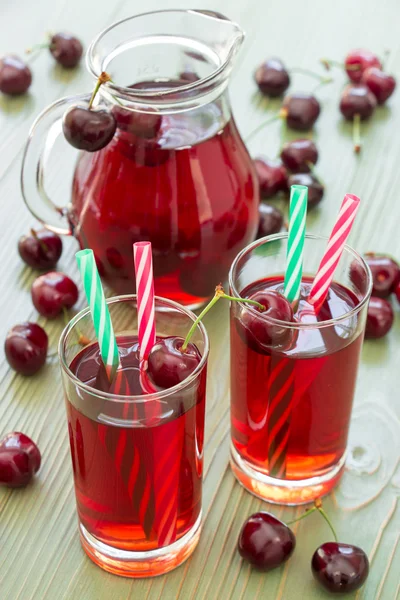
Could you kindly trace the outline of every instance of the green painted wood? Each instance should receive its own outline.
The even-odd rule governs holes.
[[[86,558],[79,545],[61,385],[56,358],[38,375],[27,380],[10,371],[2,353],[0,365],[0,433],[21,429],[38,441],[43,453],[43,466],[34,484],[23,491],[0,490],[0,596],[2,600],[99,600],[156,599],[311,600],[329,598],[313,583],[309,565],[312,552],[330,535],[317,514],[296,525],[299,546],[289,564],[267,575],[254,572],[238,558],[235,548],[238,532],[246,515],[267,506],[241,489],[228,469],[229,435],[228,323],[227,307],[221,303],[207,319],[212,345],[209,378],[206,435],[204,498],[205,525],[199,546],[191,560],[171,574],[152,580],[130,581],[104,573]],[[355,404],[350,442],[359,449],[338,490],[325,501],[341,539],[363,546],[371,558],[371,574],[364,589],[350,597],[366,600],[392,600],[399,597],[400,467],[400,401],[398,391],[398,366],[400,359],[400,319],[398,306],[395,328],[386,340],[365,343]],[[317,58],[324,56],[340,59],[350,47],[367,46],[379,53],[391,49],[387,68],[400,76],[399,4],[397,0],[337,0],[333,3],[306,0],[269,3],[261,0],[202,0],[201,7],[219,10],[241,23],[249,35],[231,84],[232,102],[239,127],[245,136],[279,104],[259,102],[252,79],[252,70],[265,56],[280,55],[288,65],[317,68]],[[395,95],[386,108],[379,109],[372,122],[363,126],[364,148],[359,158],[351,152],[350,127],[342,122],[336,102],[345,79],[341,72],[335,72],[335,83],[317,91],[324,108],[314,133],[322,154],[317,168],[328,189],[321,208],[308,217],[308,228],[327,235],[342,197],[348,190],[361,196],[363,204],[350,241],[360,250],[384,251],[400,257],[400,172],[397,165],[400,157],[400,92]],[[31,58],[35,79],[28,98],[11,101],[0,97],[0,190],[1,208],[0,279],[0,340],[12,324],[37,317],[28,295],[35,273],[22,266],[16,251],[17,239],[33,222],[22,202],[19,186],[20,155],[31,123],[42,108],[59,97],[87,90],[90,80],[84,68],[70,74],[57,69],[46,52]],[[131,0],[108,2],[96,0],[37,0],[2,0],[0,51],[22,53],[25,47],[41,40],[46,30],[73,30],[88,44],[93,35],[114,20],[141,10],[139,3]],[[280,128],[277,122],[251,142],[252,154],[277,155],[280,144]],[[77,277],[73,240],[67,240],[60,268]],[[169,6],[192,7],[192,0],[147,0],[146,10]],[[51,351],[55,351],[62,324],[57,320],[46,325],[51,341]],[[314,80],[295,74],[292,89],[312,90]],[[269,507],[277,515],[290,520],[300,509]],[[66,196],[69,179],[54,176],[60,199]],[[367,462],[363,472],[359,465],[363,458]]]

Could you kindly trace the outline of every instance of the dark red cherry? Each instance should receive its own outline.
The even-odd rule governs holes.
[[[385,336],[390,330],[393,324],[394,318],[394,314],[393,309],[389,301],[383,298],[371,296],[368,308],[365,335],[366,338],[377,339]]]
[[[262,157],[258,157],[253,161],[259,183],[261,197],[265,199],[273,196],[280,191],[286,191],[288,188],[287,180],[288,176],[287,171],[280,161],[273,161]]]
[[[327,542],[318,547],[312,558],[311,567],[314,578],[327,590],[334,593],[350,593],[360,588],[367,579],[369,571],[369,563],[368,558],[364,551],[359,547],[347,544],[334,542]]]
[[[317,99],[312,95],[304,93],[296,93],[286,96],[284,99],[281,111],[289,127],[295,130],[302,131],[311,129],[316,121],[320,113],[320,105]]]
[[[119,106],[115,106],[112,111],[117,123],[117,127],[122,130],[141,138],[152,139],[156,137],[161,127],[162,121],[162,117],[159,113],[152,109],[150,109],[146,112],[141,112],[135,111]]]
[[[364,83],[374,95],[379,105],[384,104],[389,97],[393,94],[396,86],[396,81],[394,77],[385,73],[379,67],[372,67],[363,72],[362,79],[362,83]]]
[[[342,94],[340,104],[340,110],[345,118],[348,120],[352,120],[355,115],[359,115],[362,121],[370,118],[376,108],[377,102],[375,97],[365,84],[351,84],[346,86]]]
[[[384,298],[386,298],[395,291],[397,285],[400,281],[400,266],[395,260],[388,256],[371,253],[367,253],[364,257],[371,270],[373,281],[372,295]],[[357,262],[352,265],[352,273],[355,277],[360,276],[360,273],[365,273]],[[357,279],[355,281],[357,284]]]
[[[177,337],[167,337],[158,341],[153,347],[148,358],[148,375],[151,381],[160,389],[167,389],[176,385],[185,380],[196,368],[201,360],[200,352],[194,344],[189,343],[184,353],[181,349],[184,342],[183,338]]]
[[[396,287],[394,291],[395,294],[398,302],[400,303],[400,282],[399,282]]]
[[[33,470],[31,464],[31,459],[27,452],[23,450],[15,448],[10,448],[0,450],[0,485],[4,485],[13,488],[24,487],[31,481],[33,474]]]
[[[42,315],[49,319],[57,317],[64,309],[69,309],[77,302],[78,296],[78,289],[74,282],[67,276],[60,272],[49,272],[38,277],[34,282],[31,289],[32,301],[37,311]]]
[[[271,97],[277,97],[282,95],[286,91],[290,84],[290,79],[289,74],[281,60],[277,58],[270,58],[260,65],[255,72],[254,77],[260,91],[263,95]]]
[[[377,67],[381,70],[382,66],[377,56],[368,50],[356,49],[347,54],[344,65],[349,79],[355,83],[359,83],[361,81],[364,71],[370,67]]]
[[[318,151],[314,141],[307,139],[298,139],[284,144],[280,155],[283,163],[291,172],[296,173],[302,172],[306,173],[311,171],[310,166],[316,164],[318,159]]]
[[[288,560],[294,551],[296,544],[296,540],[294,534],[288,526],[268,512],[259,512],[250,516],[244,524],[239,535],[238,544],[238,550],[241,556],[255,568],[262,571],[268,571],[279,566]]]
[[[58,63],[64,67],[71,68],[76,67],[81,58],[83,51],[83,47],[79,39],[70,34],[61,32],[56,34],[51,37],[49,48],[50,52]]]
[[[260,203],[259,208],[259,214],[260,218],[258,231],[257,238],[259,238],[274,234],[280,232],[283,226],[284,218],[282,213],[279,209],[274,206],[264,203]]]
[[[286,347],[292,341],[292,333],[291,329],[282,324],[274,323],[267,319],[274,319],[288,323],[293,322],[293,311],[291,306],[287,299],[277,291],[271,290],[259,291],[249,296],[249,299],[254,300],[264,306],[264,311],[257,307],[248,305],[242,307],[240,314],[240,325],[249,346],[256,351],[262,352],[266,349],[273,347],[277,348]]]
[[[5,449],[18,449],[26,452],[29,457],[32,470],[36,473],[39,469],[41,465],[41,454],[36,444],[26,435],[20,432],[13,432],[6,435],[0,442],[0,453]]]
[[[111,140],[115,133],[117,124],[114,115],[109,111],[102,109],[91,109],[81,106],[74,106],[67,110],[63,117],[63,129],[64,135],[67,140],[73,147],[90,152],[95,152],[105,147]]]
[[[8,332],[5,342],[5,354],[8,362],[12,369],[22,374],[27,376],[35,374],[45,363],[48,349],[48,337],[44,329],[35,323],[26,322],[15,326]]]
[[[14,55],[11,55],[0,58],[0,91],[5,94],[11,96],[24,94],[30,87],[32,80],[32,73],[28,66],[18,57]]]
[[[304,185],[308,187],[308,209],[312,209],[320,203],[323,197],[324,193],[324,187],[313,174],[309,173],[298,173],[290,176],[288,180],[289,189],[293,185]]]
[[[55,267],[62,253],[62,240],[58,235],[45,229],[36,231],[32,230],[30,235],[24,235],[19,239],[18,246],[18,250],[21,257],[24,262],[33,268],[38,269],[50,269]]]

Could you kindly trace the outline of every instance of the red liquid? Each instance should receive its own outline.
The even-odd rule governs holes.
[[[254,238],[258,224],[258,188],[252,163],[232,118],[224,123],[222,104],[218,101],[195,110],[163,116],[161,128],[154,139],[146,139],[118,129],[115,137],[107,147],[97,153],[83,153],[79,159],[74,178],[72,208],[69,216],[72,228],[82,247],[90,247],[94,251],[101,275],[117,293],[133,293],[135,289],[132,261],[132,243],[146,239],[152,242],[156,294],[187,305],[201,304],[212,295],[216,284],[225,280],[231,263],[238,252]]]
[[[289,340],[286,348],[280,351],[259,348],[246,342],[246,332],[240,320],[240,309],[233,307],[233,317],[231,321],[231,416],[232,440],[235,448],[242,458],[264,474],[287,479],[299,480],[323,474],[333,468],[343,456],[346,446],[360,351],[363,339],[357,316],[346,319],[342,327],[331,327],[320,330],[303,330]],[[311,323],[344,315],[359,303],[354,294],[335,282],[330,289],[328,298],[317,317],[306,299],[311,285],[306,279],[302,286],[302,295],[296,315],[298,321]],[[244,290],[241,296],[249,296],[256,291],[268,288],[283,291],[282,277],[259,281]]]
[[[67,403],[68,424],[79,520],[90,533],[105,544],[121,549],[136,551],[148,551],[173,543],[190,530],[200,515],[201,505],[205,392],[205,368],[198,383],[164,400],[162,424],[151,425],[150,412],[155,408],[122,403],[110,403],[85,394],[80,398],[69,389]],[[94,344],[82,350],[73,361],[70,368],[82,382],[110,391],[103,378],[98,376],[100,363],[98,345]],[[139,378],[137,336],[127,336],[118,339],[123,370],[130,394],[142,394]]]

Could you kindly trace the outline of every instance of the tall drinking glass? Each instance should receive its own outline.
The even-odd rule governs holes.
[[[60,339],[59,352],[65,396],[80,535],[83,549],[94,562],[107,571],[130,577],[144,577],[162,574],[178,566],[193,552],[200,536],[206,375],[209,345],[205,328],[199,323],[191,340],[197,347],[202,357],[196,370],[181,383],[164,391],[143,395],[139,367],[137,309],[136,295],[111,298],[107,301],[119,348],[122,369],[129,384],[129,396],[102,390],[107,389],[89,309],[82,310],[67,326]],[[171,336],[185,337],[196,317],[192,312],[171,301],[155,297],[156,338]],[[82,335],[94,341],[84,348],[78,343]]]
[[[280,321],[258,311],[249,305],[231,303],[231,464],[234,474],[244,487],[260,498],[281,504],[301,504],[327,493],[339,480],[344,469],[348,433],[367,310],[372,284],[369,268],[361,256],[346,245],[326,300],[318,313],[306,300],[328,240],[322,237],[307,234],[304,249],[304,271],[301,296],[293,322]],[[270,289],[282,292],[286,260],[287,233],[261,239],[248,246],[235,259],[230,272],[231,295],[248,297],[258,291]]]

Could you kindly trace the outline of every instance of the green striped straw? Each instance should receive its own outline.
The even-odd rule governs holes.
[[[118,348],[109,312],[99,274],[97,268],[93,252],[90,248],[76,252],[76,258],[81,275],[85,293],[91,312],[93,324],[98,341],[101,355],[107,374],[109,381],[111,382],[119,365],[119,359]]]
[[[302,276],[303,266],[303,254],[306,224],[307,203],[308,195],[308,187],[300,185],[292,185],[291,190],[289,218],[288,244],[287,246],[286,269],[284,283],[284,294],[291,303],[299,299]]]

